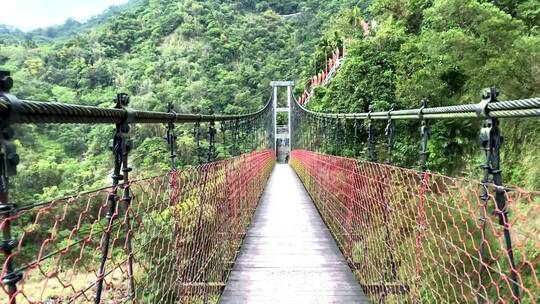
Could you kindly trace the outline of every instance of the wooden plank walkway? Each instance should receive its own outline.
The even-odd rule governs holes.
[[[334,240],[296,174],[288,164],[278,164],[273,172],[268,185],[255,212],[254,217],[228,281],[220,300],[221,304],[262,303],[369,303]]]

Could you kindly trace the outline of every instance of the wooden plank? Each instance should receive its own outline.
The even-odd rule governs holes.
[[[353,274],[304,188],[294,172],[287,164],[277,164],[256,211],[254,217],[228,281],[220,300],[221,304],[266,303],[369,303]]]

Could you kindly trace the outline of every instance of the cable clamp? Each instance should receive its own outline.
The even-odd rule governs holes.
[[[14,285],[20,281],[23,277],[22,273],[18,272],[11,272],[13,273],[9,273],[3,277],[2,278],[2,284],[5,285]]]
[[[0,205],[0,215],[11,216],[17,213],[17,205],[13,203],[3,203],[1,204]]]
[[[476,109],[476,113],[477,117],[482,118],[490,118],[489,111],[489,104],[493,102],[497,102],[497,97],[499,96],[499,92],[497,88],[493,87],[489,88],[487,88],[483,90],[482,94],[482,98],[481,102],[477,105]]]

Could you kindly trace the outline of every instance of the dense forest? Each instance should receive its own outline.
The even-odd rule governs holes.
[[[339,112],[367,112],[370,105],[376,110],[388,110],[393,104],[395,109],[418,108],[422,99],[428,99],[430,107],[479,102],[482,89],[494,86],[500,89],[499,100],[506,100],[539,96],[540,89],[540,2],[533,0],[500,0],[494,1],[462,0],[377,0],[363,10],[357,7],[343,10],[333,21],[318,44],[316,51],[303,74],[303,80],[306,84],[316,69],[321,69],[329,50],[344,43],[348,50],[345,64],[328,86],[318,87],[310,107],[315,110]],[[445,120],[432,123],[432,138],[429,143],[429,169],[454,176],[469,175],[477,180],[481,158],[478,141],[479,123],[461,120]],[[504,120],[502,130],[505,140],[503,148],[503,172],[507,182],[532,189],[540,188],[537,135],[540,127],[536,120]],[[404,167],[417,167],[418,157],[419,123],[399,123],[395,160]],[[384,130],[385,122],[378,126],[379,145],[382,155],[385,148]],[[361,26],[363,20],[371,25],[369,35],[365,35]],[[342,150],[345,155],[350,155],[352,149]]]
[[[41,36],[28,36],[24,40],[0,38],[0,69],[11,71],[15,82],[13,93],[20,98],[45,101],[54,101],[110,107],[116,92],[130,93],[132,108],[164,111],[168,102],[173,102],[177,111],[207,113],[245,113],[260,108],[270,95],[269,82],[276,79],[295,79],[311,55],[323,29],[340,10],[352,6],[352,1],[240,1],[150,0],[140,4],[136,1],[127,4],[122,11],[114,11],[89,21],[94,27],[70,36],[68,30],[50,43],[42,43]],[[107,183],[112,158],[107,146],[114,126],[79,126],[33,125],[17,129],[19,150],[22,161],[15,182],[14,198],[21,201],[41,201],[102,186]],[[154,175],[168,168],[162,127],[136,127],[133,131],[136,150],[131,154],[135,175]],[[189,126],[179,139],[182,165],[192,164],[194,143]],[[293,19],[280,16],[298,12],[303,13]]]
[[[132,0],[85,22],[68,20],[65,24],[26,33],[7,26],[0,26],[0,70],[11,71],[15,83],[12,93],[22,99],[112,107],[115,94],[123,91],[131,96],[131,108],[164,112],[170,102],[178,112],[238,114],[257,110],[269,100],[271,80],[294,80],[297,95],[301,94],[313,75],[324,68],[333,50],[343,47],[347,52],[344,63],[328,85],[317,87],[309,105],[312,110],[330,112],[366,112],[371,105],[376,110],[418,108],[421,100],[427,98],[431,107],[479,102],[481,89],[493,86],[500,88],[500,100],[540,96],[540,1],[536,0],[215,0]],[[108,146],[114,125],[69,125],[35,124],[16,126],[16,145],[22,161],[13,182],[12,199],[21,205],[44,201],[109,185],[113,158]],[[449,120],[431,122],[428,169],[452,176],[467,176],[476,179],[480,176],[481,150],[478,143],[479,121]],[[504,139],[502,167],[504,182],[533,190],[540,189],[539,143],[537,137],[540,127],[537,120],[504,120],[501,125]],[[131,132],[135,147],[129,156],[134,178],[157,175],[170,169],[164,125],[132,125]],[[418,168],[419,122],[397,122],[394,162],[404,167]],[[197,164],[193,125],[179,126],[178,150],[180,166]],[[335,142],[324,152],[365,159],[367,135],[363,132],[358,142]],[[376,123],[377,146],[381,162],[386,148],[384,134],[385,122]],[[40,232],[36,240],[45,239],[53,217],[27,229]],[[65,236],[76,230],[57,228],[59,237],[55,241],[70,242]],[[201,198],[177,204],[194,211]],[[24,245],[28,257],[40,250],[36,244]],[[82,232],[104,227],[97,221],[83,227]],[[227,150],[218,145],[218,159],[229,157]],[[169,209],[167,220],[154,221],[161,226],[171,225]],[[198,218],[213,219],[209,211]],[[538,248],[530,247],[530,251],[537,257]],[[71,208],[72,218],[81,209]],[[61,262],[70,267],[70,257]],[[157,212],[144,220],[163,215]]]
[[[0,67],[13,73],[16,84],[13,91],[20,98],[104,106],[110,106],[112,97],[119,91],[130,93],[133,108],[164,111],[168,102],[175,104],[177,111],[208,113],[244,113],[259,108],[269,96],[268,83],[274,79],[291,79],[297,81],[297,93],[301,93],[313,74],[324,66],[329,55],[337,46],[345,46],[348,52],[345,64],[328,86],[318,87],[310,108],[323,111],[365,112],[371,104],[377,109],[417,107],[421,99],[428,98],[431,106],[478,102],[480,89],[494,85],[501,90],[500,99],[525,98],[540,93],[540,3],[533,0],[476,0],[276,1],[133,0],[122,6],[114,7],[82,24],[71,19],[62,25],[25,33],[3,26],[0,30]],[[80,125],[74,126],[37,125],[20,127],[18,141],[22,157],[21,173],[15,180],[17,191],[15,196],[24,201],[44,200],[103,185],[110,167],[110,156],[106,146],[112,127]],[[473,122],[448,120],[433,123],[433,137],[429,145],[431,169],[452,175],[469,174],[476,177],[479,154],[477,142],[478,126]],[[506,137],[504,161],[505,175],[510,182],[531,188],[540,187],[538,156],[534,151],[540,147],[533,137],[539,127],[537,122],[526,121],[504,121],[503,132]],[[153,174],[167,168],[160,128],[138,128],[134,131],[136,148],[133,154],[136,175]],[[397,130],[403,130],[396,145],[396,160],[403,166],[416,167],[418,144],[417,125],[405,123]],[[189,153],[195,144],[187,126],[180,139],[183,165],[194,163]],[[362,27],[365,22],[370,26],[368,36]]]

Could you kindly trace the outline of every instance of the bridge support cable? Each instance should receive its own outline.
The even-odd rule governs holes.
[[[540,117],[540,97],[516,100],[500,101],[494,103],[488,104],[486,108],[482,103],[438,107],[409,109],[385,111],[356,113],[331,113],[317,112],[307,109],[305,106],[298,104],[295,98],[295,107],[307,114],[323,118],[332,119],[344,118],[351,120],[357,119],[366,120],[370,119],[375,120],[386,120],[389,116],[395,120],[420,120],[420,111],[425,119],[479,119],[483,118],[483,111],[490,112],[490,117],[497,118],[517,118]]]
[[[259,111],[243,115],[204,115],[175,113],[172,103],[168,105],[167,112],[138,111],[129,107],[129,96],[118,93],[114,109],[20,100],[8,93],[13,81],[6,72],[0,72],[0,229],[3,233],[0,244],[3,254],[0,298],[10,304],[54,301],[108,303],[216,302],[225,284],[229,272],[256,205],[274,164],[272,109],[270,101]],[[15,204],[9,201],[9,178],[15,175],[19,158],[15,149],[12,125],[27,123],[88,123],[115,124],[116,128],[110,144],[113,156],[112,184],[107,187],[45,202]],[[134,124],[164,124],[166,130],[167,156],[170,160],[170,172],[147,178],[132,178],[127,155],[134,148],[130,138],[130,127]],[[194,167],[179,169],[175,129],[176,123],[189,123],[193,125],[197,149],[188,155],[202,164]],[[222,152],[216,147],[217,123],[221,125],[224,135],[224,147]],[[227,131],[233,140],[229,146],[238,157],[227,158]],[[209,129],[203,133],[202,124]]]
[[[492,89],[484,93],[482,101],[477,104],[437,107],[429,107],[424,100],[419,108],[402,110],[392,107],[387,111],[369,111],[365,113],[325,113],[311,111],[301,104],[294,103],[295,132],[291,164],[300,177],[339,244],[367,294],[375,301],[446,302],[456,303],[467,302],[488,303],[492,302],[537,303],[540,289],[538,266],[540,262],[532,248],[540,247],[540,241],[535,237],[540,227],[528,216],[533,212],[540,212],[535,202],[540,201],[540,193],[502,185],[500,159],[502,140],[499,118],[540,118],[540,98],[498,101],[496,91]],[[446,119],[482,120],[481,141],[485,161],[483,166],[484,178],[480,181],[445,176],[428,171],[430,121]],[[395,167],[392,154],[395,141],[396,124],[398,120],[416,121],[420,122],[420,140],[417,170]],[[374,130],[377,120],[386,120],[386,165],[376,163],[376,144]],[[366,153],[363,160],[339,157],[347,150],[356,151],[363,146]],[[346,132],[354,138],[352,147],[342,130],[330,127],[345,124],[351,120],[355,132]],[[365,121],[367,129],[360,129],[360,121]],[[314,132],[318,135],[316,140],[309,137]],[[480,213],[480,221],[475,221]]]

